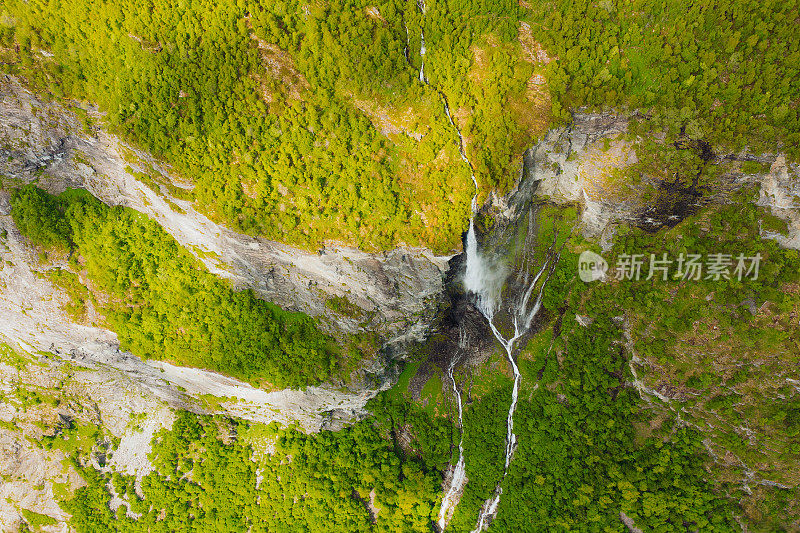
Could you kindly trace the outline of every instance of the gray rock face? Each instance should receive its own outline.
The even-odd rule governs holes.
[[[608,174],[636,162],[636,157],[631,143],[614,138],[627,132],[627,118],[618,115],[577,113],[569,126],[550,130],[542,141],[525,151],[520,179],[516,187],[502,198],[493,197],[493,205],[506,220],[516,218],[527,209],[527,204],[534,195],[562,204],[574,203],[580,205],[584,233],[591,237],[604,236],[613,221],[634,218],[633,212],[641,206],[636,199],[621,194],[606,183]]]
[[[366,401],[393,382],[389,359],[403,357],[410,345],[425,338],[440,308],[450,257],[437,257],[425,249],[401,247],[383,253],[368,253],[332,242],[316,253],[230,231],[194,210],[190,203],[171,196],[168,187],[189,188],[155,160],[100,129],[84,127],[73,112],[58,104],[44,102],[20,86],[12,77],[0,77],[0,175],[6,180],[22,184],[37,179],[39,184],[55,193],[70,187],[83,187],[106,203],[134,208],[152,218],[217,275],[230,280],[236,287],[249,288],[286,309],[301,311],[318,318],[322,328],[336,336],[364,332],[377,333],[383,341],[381,353],[361,366],[350,389],[328,386],[299,391],[260,391],[216,374],[144,361],[119,351],[115,336],[107,330],[74,324],[58,309],[58,289],[35,276],[36,258],[13,227],[7,195],[0,193],[0,225],[9,232],[9,246],[5,248],[0,310],[8,320],[0,321],[0,334],[12,342],[55,353],[84,365],[97,364],[123,373],[172,406],[180,407],[205,394],[234,398],[223,406],[227,412],[256,420],[299,421],[306,429],[336,428],[363,415]],[[569,127],[551,130],[540,143],[525,152],[520,180],[507,196],[493,196],[487,207],[501,223],[510,223],[526,213],[533,197],[580,206],[584,234],[610,246],[616,222],[637,218],[642,198],[616,187],[612,174],[637,161],[632,143],[619,136],[627,131],[627,119],[615,115],[578,113]],[[789,235],[764,234],[785,246],[800,247],[800,218],[797,214],[797,171],[779,157],[766,157],[773,165],[769,175],[731,177],[736,189],[746,183],[762,183],[761,203],[789,223]],[[146,183],[134,176],[137,172],[155,173],[157,178]],[[335,297],[346,309],[329,304]]]
[[[761,185],[758,205],[768,207],[774,215],[786,222],[788,231],[784,234],[762,230],[762,235],[766,238],[774,239],[782,246],[795,249],[800,249],[800,178],[800,169],[795,165],[788,165],[783,155],[777,157],[771,165],[770,172],[760,178]]]
[[[7,194],[0,193],[0,222],[9,234],[9,245],[3,251],[3,258],[13,265],[2,270],[5,284],[0,292],[3,319],[0,332],[8,342],[53,352],[83,365],[97,364],[121,371],[176,408],[205,393],[235,399],[225,405],[226,412],[255,420],[299,421],[307,430],[334,427],[363,415],[363,405],[379,391],[389,387],[395,378],[389,359],[402,358],[411,344],[424,338],[438,308],[449,257],[437,257],[426,249],[401,247],[384,253],[368,253],[332,242],[316,253],[230,231],[194,210],[190,203],[171,196],[167,187],[151,181],[147,185],[130,172],[157,173],[155,182],[188,188],[150,157],[98,128],[85,129],[73,112],[58,104],[44,102],[18,84],[12,77],[0,77],[0,175],[4,181],[19,184],[34,181],[55,194],[71,187],[84,188],[109,205],[132,207],[152,218],[217,275],[230,280],[238,288],[253,288],[260,296],[289,310],[301,311],[318,318],[321,327],[338,338],[361,332],[377,333],[383,342],[381,352],[357,369],[349,386],[311,387],[304,391],[261,391],[213,373],[144,361],[119,350],[115,335],[104,329],[75,324],[58,308],[59,290],[36,276],[36,258],[13,226]],[[325,305],[334,297],[345,306]]]
[[[129,353],[120,350],[117,336],[107,329],[73,322],[63,310],[62,305],[70,299],[38,272],[46,266],[38,264],[37,255],[18,232],[10,216],[0,216],[0,230],[7,232],[0,244],[0,344],[8,344],[41,358],[44,353],[42,364],[68,376],[71,367],[77,366],[86,369],[90,380],[118,382],[120,395],[126,387],[143,391],[148,398],[175,409],[186,409],[198,412],[224,412],[230,415],[265,423],[276,421],[287,425],[295,422],[308,431],[317,431],[332,418],[331,410],[340,418],[357,419],[364,416],[364,404],[377,393],[391,386],[395,377],[384,359],[378,359],[367,370],[373,378],[350,389],[330,386],[308,387],[303,390],[287,390],[267,391],[216,373],[198,369],[181,367],[158,361],[144,361]],[[110,388],[100,397],[92,397],[91,401],[100,404],[119,402],[115,388]],[[216,396],[218,407],[210,407],[205,399],[209,396]],[[26,379],[33,379],[43,368],[33,367]],[[12,370],[21,379],[23,371]],[[0,391],[3,380],[0,374]],[[51,362],[57,357],[61,362]]]
[[[185,188],[190,186],[176,180],[152,158],[102,131],[87,134],[73,113],[57,104],[42,102],[7,76],[0,86],[0,115],[2,151],[0,174],[26,183],[38,177],[40,185],[55,193],[70,187],[85,188],[105,203],[133,208],[155,219],[182,245],[194,253],[215,274],[231,280],[236,286],[252,288],[264,298],[290,310],[300,311],[319,318],[324,329],[335,335],[367,331],[378,332],[393,355],[401,355],[407,342],[419,338],[435,314],[449,257],[438,257],[426,249],[401,247],[384,253],[367,253],[331,242],[317,253],[237,233],[215,223],[193,209],[190,203],[170,196],[165,186],[155,191],[125,169],[137,172],[158,171],[157,181]],[[339,313],[324,304],[333,297],[344,298],[358,308],[359,312]],[[7,200],[0,202],[0,213],[8,214]]]
[[[632,186],[619,178],[621,171],[638,161],[635,151],[635,141],[626,136],[628,119],[622,115],[608,114],[576,113],[570,126],[550,130],[543,140],[525,151],[520,179],[515,188],[503,197],[494,196],[488,207],[502,219],[510,222],[526,212],[530,199],[536,196],[561,204],[575,204],[581,208],[581,229],[586,237],[599,240],[604,249],[611,246],[616,224],[623,221],[646,226],[648,221],[643,214],[648,203],[643,194],[649,188],[658,187],[658,180],[642,175],[640,184]],[[763,237],[777,240],[784,247],[800,249],[800,165],[788,163],[782,154],[752,154],[745,151],[738,154],[713,154],[708,164],[723,167],[715,190],[706,201],[728,202],[730,194],[745,187],[758,186],[761,194],[756,204],[770,209],[773,214],[787,223],[787,233],[762,232]],[[740,170],[740,163],[748,161],[771,165],[768,172],[750,175]]]

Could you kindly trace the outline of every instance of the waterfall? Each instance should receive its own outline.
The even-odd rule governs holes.
[[[425,84],[429,83],[428,82],[424,72],[424,58],[426,51],[425,41],[424,36],[424,31],[421,26],[420,31],[421,42],[420,47],[420,54],[421,64],[419,74],[419,81]],[[425,5],[424,0],[418,0],[417,4],[421,14],[423,15],[423,21],[424,23]]]
[[[505,339],[494,323],[494,315],[501,303],[502,287],[506,277],[506,270],[503,265],[496,265],[479,254],[475,225],[475,216],[478,211],[478,200],[479,188],[474,169],[466,154],[466,144],[460,128],[454,123],[446,95],[437,89],[442,99],[446,116],[458,135],[459,143],[458,149],[461,159],[468,165],[475,192],[471,202],[471,216],[465,245],[466,263],[463,281],[466,291],[474,295],[479,312],[486,318],[494,335],[504,348],[513,371],[514,379],[511,402],[507,417],[507,428],[505,462],[503,475],[496,487],[493,497],[485,501],[480,511],[476,527],[473,533],[478,533],[487,527],[497,511],[502,491],[501,484],[507,473],[516,445],[516,436],[513,431],[513,418],[517,403],[521,376],[513,355],[514,343],[529,330],[533,320],[540,309],[544,286],[552,273],[558,257],[553,260],[553,247],[547,252],[547,258],[531,282],[525,268],[524,283],[527,287],[521,299],[512,309],[514,333],[510,339]],[[459,425],[461,436],[459,444],[459,459],[453,471],[452,479],[442,502],[437,523],[440,532],[444,531],[448,518],[454,511],[459,494],[466,483],[465,463],[463,453],[463,422],[462,399],[453,375],[457,357],[453,357],[447,371],[458,403]],[[418,78],[422,84],[429,85],[424,69],[424,58],[426,50],[423,28],[420,32],[421,43],[420,50],[421,65]],[[550,264],[550,269],[539,289],[534,305],[529,306],[531,297],[541,277]],[[418,0],[418,6],[424,17],[425,5],[423,0]],[[459,344],[460,350],[466,346],[466,339],[462,334]]]
[[[555,240],[546,254],[542,265],[531,280],[527,267],[523,265],[521,282],[525,289],[520,298],[508,302],[514,330],[512,337],[506,339],[494,323],[494,316],[501,303],[502,282],[506,277],[492,269],[490,262],[479,253],[477,239],[475,235],[473,213],[466,241],[466,265],[464,279],[465,289],[475,295],[477,308],[486,319],[493,334],[503,347],[513,372],[514,377],[510,407],[506,418],[506,445],[504,471],[492,497],[485,501],[480,511],[474,533],[478,533],[486,528],[496,513],[502,492],[501,483],[507,474],[516,446],[517,440],[514,430],[514,415],[517,404],[521,375],[513,356],[513,352],[516,341],[529,331],[534,318],[540,309],[544,288],[561,254],[554,252]],[[532,306],[530,300],[539,285],[539,289]],[[547,275],[541,284],[538,283],[546,271]]]
[[[458,447],[459,451],[459,457],[456,465],[453,471],[450,483],[441,505],[437,523],[439,531],[443,532],[446,526],[447,521],[454,510],[466,481],[465,463],[463,453],[463,411],[461,394],[457,386],[453,373],[454,368],[457,362],[457,357],[453,357],[448,368],[447,375],[451,382],[457,402],[460,439]],[[468,344],[466,333],[462,326],[459,337],[459,350],[464,349]]]
[[[426,52],[425,42],[424,37],[424,32],[425,31],[421,30],[421,39],[420,52],[421,64],[419,74],[419,78],[420,82],[427,84],[427,80],[424,73],[424,56]]]
[[[499,266],[494,267],[479,254],[474,221],[474,214],[477,210],[476,202],[478,193],[472,200],[473,206],[473,214],[471,218],[465,244],[466,266],[463,280],[466,291],[476,296],[476,306],[483,316],[489,319],[494,313],[498,306],[498,299],[505,276],[505,269]]]
[[[410,37],[408,29],[404,19],[403,23],[406,34],[406,44],[404,48],[404,57],[406,61],[410,66],[411,62],[409,54],[409,45]]]

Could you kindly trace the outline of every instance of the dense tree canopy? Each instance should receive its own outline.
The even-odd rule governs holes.
[[[419,458],[405,455],[385,432],[391,426],[369,420],[342,431],[306,435],[294,429],[278,429],[276,425],[248,427],[243,423],[217,418],[213,419],[182,412],[170,430],[156,436],[150,457],[156,470],[142,479],[142,499],[134,489],[135,478],[117,473],[101,475],[91,467],[82,467],[80,462],[74,462],[88,484],[63,504],[73,516],[71,523],[79,532],[112,531],[225,531],[260,532],[275,531],[298,532],[336,531],[429,532],[434,520],[441,476],[439,471],[426,468]],[[124,502],[115,514],[109,508],[109,480]],[[266,442],[274,449],[269,453],[257,452]],[[142,515],[136,521],[125,515],[128,510]]]
[[[688,0],[652,2],[479,1],[424,2],[425,12],[412,0],[348,1],[307,5],[293,0],[256,4],[245,2],[163,4],[130,0],[89,5],[83,0],[58,2],[12,0],[6,4],[0,38],[9,51],[3,68],[56,95],[70,95],[99,103],[113,128],[170,162],[178,173],[194,180],[196,204],[210,215],[241,230],[311,247],[331,237],[369,248],[387,248],[398,242],[423,243],[443,251],[458,246],[473,192],[468,168],[458,154],[459,138],[443,112],[447,101],[481,189],[507,189],[518,176],[520,155],[548,125],[565,121],[576,107],[640,109],[645,130],[665,131],[670,139],[704,140],[721,150],[787,151],[795,157],[800,140],[798,109],[800,50],[796,34],[797,1],[699,3]],[[426,42],[425,83],[419,81],[421,35]]]
[[[800,47],[797,0],[656,1],[581,0],[388,0],[165,2],[158,0],[6,0],[0,18],[1,67],[43,93],[97,103],[113,131],[149,150],[195,186],[186,196],[204,213],[238,230],[308,247],[332,238],[370,249],[386,249],[399,243],[422,244],[441,252],[456,249],[470,211],[473,171],[482,200],[491,190],[507,191],[519,176],[521,153],[552,126],[568,123],[576,109],[612,111],[630,116],[629,132],[637,141],[638,161],[622,179],[647,175],[700,194],[713,188],[722,170],[708,162],[729,153],[786,153],[792,162],[800,158]],[[702,445],[724,448],[744,464],[764,464],[778,477],[800,451],[800,410],[796,387],[770,381],[780,369],[797,367],[798,255],[762,238],[764,230],[780,232],[786,224],[761,212],[745,196],[722,208],[701,210],[692,221],[654,234],[622,227],[609,254],[761,253],[764,271],[758,280],[635,280],[585,286],[575,282],[578,243],[570,242],[544,296],[545,324],[518,361],[525,379],[516,417],[518,447],[507,476],[502,479],[509,380],[500,374],[472,389],[481,376],[459,376],[459,385],[468,391],[463,431],[468,484],[451,523],[452,530],[472,530],[479,507],[502,481],[503,497],[492,531],[621,530],[620,512],[648,531],[730,531],[740,509],[763,530],[778,530],[797,491],[776,485],[751,508],[740,471],[721,481],[706,474]],[[111,482],[126,503],[113,514],[107,476],[76,462],[88,483],[67,506],[79,531],[126,530],[431,531],[440,504],[442,473],[454,460],[457,432],[445,418],[430,417],[414,404],[384,394],[371,404],[376,416],[338,433],[303,434],[293,429],[259,428],[186,414],[158,437],[152,458],[158,469],[144,479],[140,498],[130,478],[115,473]],[[309,317],[282,310],[212,276],[154,222],[129,209],[108,207],[75,190],[56,197],[28,185],[15,192],[11,211],[17,226],[33,243],[53,252],[72,252],[71,273],[51,277],[79,292],[82,279],[125,348],[144,357],[215,370],[258,384],[305,386],[330,377],[336,352]],[[666,385],[691,392],[676,414],[663,406],[637,404],[630,363],[631,349],[661,369]],[[738,431],[744,418],[756,422],[747,431],[769,444],[754,452]],[[275,452],[254,462],[255,442],[275,442]],[[726,338],[712,345],[704,337],[711,322]],[[776,391],[768,406],[757,401],[765,382]],[[347,301],[330,300],[329,309],[347,310]],[[592,325],[580,325],[574,316],[591,316]],[[137,522],[124,515],[126,510],[143,515]],[[751,161],[744,172],[765,170]]]
[[[51,196],[31,184],[16,191],[12,203],[12,214],[20,230],[35,242],[50,247],[69,247],[78,256],[72,260],[73,268],[84,274],[98,297],[94,300],[111,328],[118,333],[123,348],[143,357],[170,361],[178,364],[219,371],[250,382],[295,387],[318,383],[328,377],[334,368],[332,341],[318,331],[312,319],[303,314],[286,312],[275,305],[257,298],[250,290],[235,291],[225,282],[208,272],[191,253],[184,249],[154,221],[131,209],[106,206],[84,191],[70,190],[57,197]]]

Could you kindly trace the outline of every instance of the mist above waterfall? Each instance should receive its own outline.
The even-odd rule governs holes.
[[[507,430],[505,460],[502,478],[497,483],[493,497],[485,501],[480,511],[474,533],[478,533],[488,526],[496,513],[502,492],[501,484],[507,473],[516,447],[516,438],[513,428],[521,376],[513,355],[515,343],[528,332],[541,304],[544,287],[558,260],[553,254],[554,243],[547,252],[536,274],[531,277],[531,270],[535,264],[536,232],[531,232],[535,210],[528,209],[527,224],[518,224],[519,219],[508,225],[509,232],[498,232],[492,237],[499,237],[501,253],[494,254],[480,250],[475,226],[480,190],[473,166],[467,155],[467,146],[459,126],[453,121],[447,97],[443,92],[437,90],[442,98],[445,113],[450,124],[455,130],[459,140],[458,149],[461,159],[468,165],[475,190],[471,205],[472,212],[464,246],[465,266],[462,280],[465,292],[485,319],[493,335],[505,350],[514,375],[511,403],[506,420]],[[451,480],[441,504],[437,525],[440,532],[444,531],[467,481],[465,459],[463,453],[463,410],[461,394],[453,373],[459,355],[468,345],[463,328],[459,328],[459,349],[451,356],[446,368],[458,406],[460,436],[458,461],[454,467]],[[508,312],[513,326],[513,334],[505,337],[495,322],[496,311]],[[419,79],[422,84],[429,85],[424,68],[425,44],[424,31],[420,30],[420,62]],[[505,257],[514,257],[515,275],[510,294],[504,295],[505,284],[509,279],[509,266],[506,262]],[[418,6],[424,16],[425,3],[420,0]],[[547,276],[542,277],[549,265]],[[520,235],[524,235],[520,248]],[[530,300],[535,293],[535,301]]]
[[[502,493],[502,481],[507,473],[516,448],[517,438],[514,432],[514,415],[518,399],[521,376],[514,357],[514,349],[518,340],[528,333],[541,306],[545,286],[560,257],[560,250],[556,250],[557,233],[547,250],[542,253],[537,249],[536,207],[531,207],[527,217],[489,236],[499,241],[498,250],[505,250],[505,254],[492,255],[480,250],[475,228],[475,213],[471,219],[464,246],[466,261],[463,278],[465,291],[471,296],[476,307],[487,321],[493,335],[503,347],[513,372],[513,383],[511,403],[506,418],[506,447],[503,474],[496,486],[493,496],[485,501],[480,511],[474,533],[482,532],[490,523],[496,513]],[[503,334],[495,319],[498,312],[503,315],[497,317],[509,322],[510,333]],[[509,264],[501,262],[503,257],[513,258]]]
[[[469,229],[466,237],[465,250],[466,259],[463,280],[465,291],[474,294],[476,306],[482,314],[488,318],[493,316],[498,307],[504,282],[507,275],[507,267],[499,261],[495,261],[487,255],[483,255],[479,252],[475,228],[474,219],[471,219]]]
[[[507,340],[521,336],[531,328],[534,318],[540,309],[544,286],[558,259],[558,252],[553,244],[537,243],[537,206],[530,206],[527,215],[509,224],[498,228],[481,237],[482,242],[478,242],[478,234],[474,216],[471,220],[464,244],[464,266],[461,280],[467,297],[490,324],[494,322]]]

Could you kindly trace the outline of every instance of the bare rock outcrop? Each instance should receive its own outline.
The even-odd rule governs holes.
[[[379,333],[392,355],[402,354],[406,342],[419,339],[435,314],[449,257],[437,257],[427,249],[400,247],[386,252],[370,253],[335,243],[329,243],[316,253],[268,240],[242,235],[216,223],[195,210],[189,202],[173,197],[169,189],[192,187],[177,179],[164,167],[147,154],[132,147],[100,128],[86,128],[72,111],[57,103],[42,101],[7,75],[0,82],[0,171],[5,179],[22,183],[38,180],[39,185],[55,193],[70,187],[84,188],[107,204],[130,207],[153,218],[182,245],[195,254],[213,273],[231,280],[237,286],[251,288],[264,298],[290,310],[300,311],[319,318],[324,329],[335,335],[367,331]],[[344,298],[359,311],[342,314],[326,303],[333,298]],[[7,198],[0,199],[0,213],[8,213]],[[148,184],[136,176],[154,174]]]
[[[205,395],[214,395],[216,411],[264,422],[298,423],[309,431],[338,426],[363,416],[366,401],[390,385],[395,376],[389,360],[403,357],[409,345],[423,338],[438,309],[449,257],[438,257],[426,249],[401,247],[383,253],[368,253],[332,242],[315,252],[240,234],[214,222],[174,195],[176,188],[190,188],[147,154],[128,145],[57,102],[46,102],[21,86],[12,76],[0,79],[0,175],[6,184],[18,185],[34,181],[54,194],[73,187],[84,188],[107,204],[130,207],[154,219],[213,273],[231,281],[236,288],[251,288],[264,298],[289,310],[300,311],[317,318],[322,328],[338,338],[361,332],[377,333],[383,342],[380,353],[360,366],[347,386],[331,384],[299,390],[264,391],[215,373],[143,360],[120,350],[115,334],[105,329],[72,322],[60,307],[66,297],[41,275],[36,255],[13,225],[8,194],[0,191],[0,226],[6,236],[0,246],[0,335],[6,342],[35,351],[44,350],[100,372],[117,372],[171,407],[198,410]],[[90,108],[88,114],[97,119],[98,113]],[[329,305],[332,299],[347,305]]]

